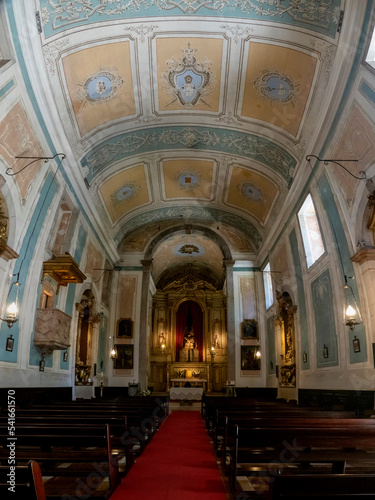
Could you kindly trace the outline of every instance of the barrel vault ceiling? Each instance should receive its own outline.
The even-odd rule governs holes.
[[[183,224],[207,229],[207,234],[216,234],[226,242],[234,258],[254,261],[267,251],[267,241],[275,228],[288,200],[295,196],[306,169],[305,154],[314,154],[320,125],[334,113],[326,100],[335,94],[336,81],[342,69],[340,48],[349,37],[345,30],[346,16],[353,17],[356,5],[346,6],[344,1],[266,0],[180,0],[91,0],[70,2],[62,0],[34,0],[14,7],[18,25],[23,27],[23,49],[28,74],[52,138],[68,154],[64,166],[69,178],[107,243],[113,262],[142,258],[150,241],[163,231],[169,234],[157,252],[177,265],[179,259],[206,259],[207,267],[216,258],[218,244],[208,237],[193,231],[173,233],[173,227]],[[39,11],[41,33],[35,35],[35,25],[29,21]],[[159,263],[157,274],[162,275],[166,263]],[[340,22],[341,10],[344,14],[343,29]]]

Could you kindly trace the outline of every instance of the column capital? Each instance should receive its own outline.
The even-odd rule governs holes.
[[[144,272],[145,271],[150,271],[152,266],[153,259],[149,259],[147,260],[141,260],[141,263],[143,267]]]
[[[235,263],[235,260],[224,259],[223,262],[223,263],[227,270],[233,270],[233,267]]]
[[[375,261],[375,248],[362,248],[351,257],[351,261],[357,263],[361,265],[365,262],[371,261]]]

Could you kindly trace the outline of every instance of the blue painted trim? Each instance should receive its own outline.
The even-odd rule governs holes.
[[[233,272],[258,272],[261,270],[257,267],[233,267]]]
[[[339,261],[342,267],[341,278],[343,287],[345,283],[344,276],[355,276],[354,266],[351,260],[351,255],[345,233],[329,182],[324,174],[318,183],[321,199],[329,221]],[[350,362],[353,363],[363,362],[367,360],[367,348],[365,331],[363,324],[355,326],[355,334],[360,341],[361,347],[361,353],[353,353],[353,347],[349,341]],[[361,308],[357,284],[355,280],[351,280],[350,284],[354,294],[357,304]],[[344,295],[342,292],[341,300],[344,300]]]
[[[310,361],[308,337],[308,331],[307,312],[305,294],[303,280],[302,268],[299,253],[298,243],[296,231],[294,228],[289,236],[289,239],[292,255],[295,271],[295,275],[297,287],[299,321],[300,325],[300,336],[301,340],[300,355],[300,361],[299,363],[302,370],[306,370],[310,368]],[[303,352],[307,352],[307,362],[303,363]]]
[[[48,131],[39,106],[29,77],[19,39],[17,27],[15,20],[12,0],[5,0],[6,4],[9,22],[18,63],[21,71],[30,100],[39,123],[52,154],[53,155],[57,154],[57,152]],[[109,262],[113,265],[112,261],[108,254],[102,242],[92,224],[80,200],[71,183],[62,162],[60,166],[60,171],[66,183],[71,191],[78,206],[86,221],[96,238],[99,244],[102,248]],[[59,160],[54,159],[57,165],[58,165]]]
[[[0,100],[4,98],[13,88],[14,87],[15,89],[15,81],[12,79],[0,89]]]
[[[265,138],[248,133],[219,128],[201,127],[170,126],[168,127],[154,127],[125,133],[106,139],[91,149],[81,160],[81,167],[90,169],[86,179],[90,182],[107,168],[123,159],[133,157],[135,153],[144,154],[161,150],[187,149],[193,142],[195,151],[213,151],[251,158],[267,166],[278,174],[288,185],[296,165],[296,159],[280,145]]]
[[[375,105],[375,92],[367,83],[363,81],[359,88],[359,90],[366,99],[370,101],[371,104]]]
[[[327,269],[311,283],[311,292],[315,318],[316,336],[316,351],[317,367],[321,368],[338,365],[338,350],[336,329],[335,320],[335,315],[333,305],[333,295],[330,274],[329,270]],[[323,352],[324,345],[328,350],[328,357],[324,357]]]
[[[22,311],[22,305],[23,297],[28,276],[29,267],[34,254],[34,250],[48,210],[56,193],[58,186],[56,181],[50,172],[46,178],[41,190],[40,195],[21,246],[20,252],[13,271],[16,276],[19,272],[19,280],[22,286],[11,286],[8,294],[7,305],[16,300],[17,292],[18,287],[18,298],[19,310]],[[19,321],[12,326],[11,330],[14,340],[14,347],[12,352],[0,351],[0,361],[5,361],[15,363],[17,362],[17,358],[19,335]],[[9,333],[8,326],[2,323],[0,329],[0,335],[5,327]]]
[[[327,6],[327,11],[320,14],[318,8],[321,3],[313,0],[306,2],[293,2],[289,0],[283,0],[283,2],[253,0],[252,2],[246,2],[239,0],[229,0],[225,2],[218,3],[213,0],[202,2],[191,2],[185,1],[173,3],[169,1],[153,0],[140,0],[133,2],[126,0],[104,2],[100,0],[90,0],[85,10],[80,1],[75,12],[75,2],[54,2],[57,13],[50,7],[52,2],[45,0],[40,0],[41,7],[49,13],[48,21],[43,27],[45,36],[48,37],[68,29],[100,22],[100,21],[139,20],[143,18],[170,18],[178,16],[180,18],[194,18],[199,17],[216,18],[224,20],[233,19],[246,21],[257,20],[295,26],[314,31],[336,38],[337,19],[334,15],[335,11],[341,7],[341,0],[333,0],[332,5]],[[309,4],[309,10],[304,10],[304,3]],[[316,14],[316,19],[308,20]],[[111,4],[116,3],[116,8]]]

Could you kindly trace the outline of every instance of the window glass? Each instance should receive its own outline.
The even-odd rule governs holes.
[[[309,194],[298,213],[298,217],[301,229],[304,246],[307,262],[307,266],[310,267],[324,252],[324,247],[319,225],[311,195]]]
[[[263,270],[263,279],[264,283],[265,295],[266,309],[267,309],[272,306],[273,302],[273,294],[272,281],[270,269],[270,263],[268,263]]]

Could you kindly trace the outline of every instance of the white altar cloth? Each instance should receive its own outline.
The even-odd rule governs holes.
[[[203,388],[201,387],[174,387],[170,388],[170,399],[173,400],[201,400],[203,392]]]

